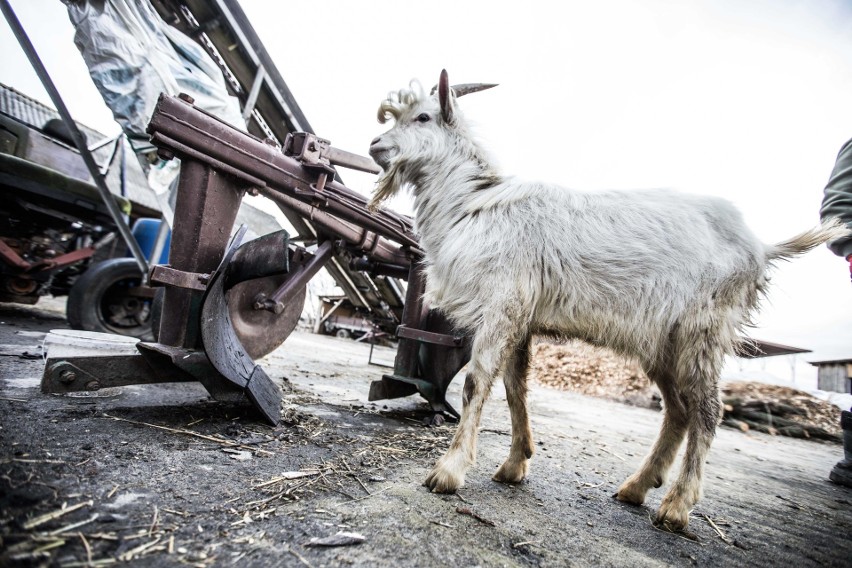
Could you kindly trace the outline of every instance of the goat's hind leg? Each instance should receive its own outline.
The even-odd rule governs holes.
[[[674,530],[681,530],[688,525],[690,511],[701,498],[704,461],[714,438],[720,407],[720,402],[717,394],[714,399],[707,397],[690,406],[690,417],[686,451],[684,456],[682,468],[678,478],[664,497],[656,518],[657,522]]]
[[[660,373],[655,381],[661,392],[664,404],[664,415],[660,432],[651,450],[638,470],[625,480],[619,488],[615,496],[618,500],[638,505],[644,502],[647,492],[652,488],[659,488],[664,482],[687,430],[686,401],[680,396],[670,376]]]
[[[723,350],[713,334],[706,334],[703,341],[699,340],[686,363],[679,365],[680,380],[686,391],[688,419],[687,445],[680,473],[678,477],[663,499],[657,515],[657,523],[673,530],[683,530],[688,524],[690,510],[701,499],[703,471],[705,460],[715,435],[716,428],[721,416],[721,400],[718,388],[718,378],[723,358]]]
[[[504,381],[508,405],[510,410],[512,423],[512,440],[509,456],[493,476],[494,481],[509,483],[516,483],[522,481],[528,473],[529,461],[533,454],[534,449],[527,407],[527,380],[526,376],[530,360],[530,337],[525,337],[508,357],[504,374]]]

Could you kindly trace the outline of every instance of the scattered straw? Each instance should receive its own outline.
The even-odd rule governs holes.
[[[729,539],[725,534],[708,515],[702,513],[702,516],[714,530],[722,541],[729,545],[733,546],[734,542]]]
[[[92,560],[92,551],[90,545],[85,537],[82,532],[78,532],[78,535],[81,540],[84,547],[86,551],[87,560],[87,564],[91,564]]]
[[[64,506],[58,510],[33,518],[22,525],[25,530],[29,530],[69,513],[88,506],[93,506],[94,502],[90,499],[89,501],[85,501],[72,506]]]
[[[177,434],[190,436],[216,443],[229,447],[240,448],[250,451],[264,454],[272,456],[274,453],[269,451],[241,444],[233,441],[212,436],[205,435],[194,431],[169,427],[150,423],[121,418],[107,414],[103,414],[104,417],[118,421],[155,428]]]
[[[470,516],[478,521],[484,525],[493,527],[496,526],[494,522],[488,519],[486,519],[474,512],[470,508],[464,507],[457,507],[456,510],[457,513],[465,515]]]
[[[651,524],[654,529],[663,532],[671,534],[677,537],[694,543],[700,546],[705,546],[697,535],[684,529],[676,530],[666,521],[658,523],[651,517],[651,513],[648,511],[648,517]]]

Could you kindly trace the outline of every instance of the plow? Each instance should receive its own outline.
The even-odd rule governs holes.
[[[399,342],[393,370],[370,384],[369,400],[396,398],[420,393],[436,412],[459,416],[446,399],[446,388],[470,357],[469,339],[440,313],[429,309],[422,299],[425,283],[421,251],[409,217],[386,210],[370,213],[364,197],[334,179],[336,166],[378,173],[378,168],[370,159],[335,148],[328,141],[306,132],[289,133],[282,146],[239,130],[193,106],[191,96],[161,96],[147,129],[161,159],[181,158],[169,265],[152,265],[147,278],[158,289],[155,295],[154,341],[135,343],[136,353],[51,357],[49,351],[42,383],[43,392],[56,393],[138,384],[199,381],[217,401],[248,401],[267,423],[279,423],[280,391],[256,360],[281,346],[295,328],[303,308],[307,283],[324,267],[343,264],[350,271],[367,273],[375,281],[397,286],[405,281],[404,302],[396,333]],[[310,221],[308,234],[290,235],[283,229],[244,243],[245,227],[232,232],[240,202],[247,195],[261,195],[287,213]]]

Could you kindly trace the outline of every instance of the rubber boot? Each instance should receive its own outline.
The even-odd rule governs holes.
[[[841,418],[841,425],[843,437],[844,459],[836,464],[829,475],[829,479],[834,483],[848,487],[852,487],[852,412],[848,411],[842,411]]]

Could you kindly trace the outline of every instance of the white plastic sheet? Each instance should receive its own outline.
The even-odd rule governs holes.
[[[199,45],[163,21],[148,0],[63,0],[76,31],[74,40],[88,68],[92,79],[138,156],[166,220],[172,226],[174,200],[169,194],[179,170],[178,159],[166,162],[157,159],[146,130],[161,92],[171,95],[185,93],[193,97],[195,105],[242,130],[247,129],[236,98],[229,95],[220,69]]]
[[[66,1],[69,16],[76,29],[75,42],[87,65],[92,79],[138,154],[153,150],[145,131],[160,93],[174,95],[183,92],[193,97],[197,106],[245,131],[245,123],[240,114],[238,100],[228,94],[221,71],[202,48],[192,40],[164,22],[148,0],[86,0],[77,2]]]

